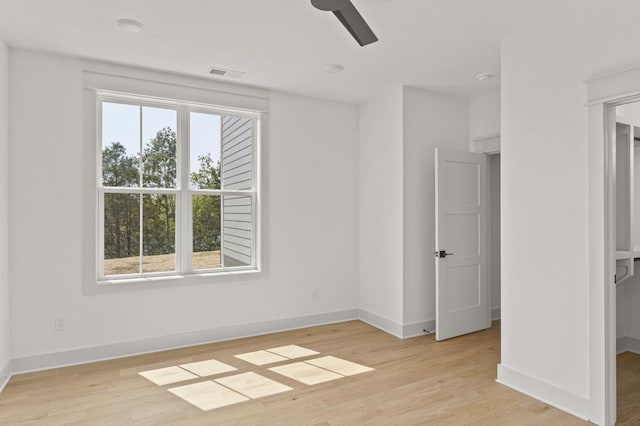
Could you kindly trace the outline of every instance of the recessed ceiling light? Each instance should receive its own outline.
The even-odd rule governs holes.
[[[140,22],[130,19],[120,19],[117,21],[117,25],[123,30],[129,32],[135,33],[142,32],[144,29],[144,25]]]
[[[344,70],[344,66],[343,66],[339,64],[329,64],[331,65],[327,65],[324,67],[324,71],[327,73],[338,73]]]
[[[487,81],[493,78],[494,76],[493,74],[487,73],[479,73],[481,74],[477,74],[476,77],[477,81],[482,82]]]

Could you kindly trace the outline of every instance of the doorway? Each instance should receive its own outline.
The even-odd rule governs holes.
[[[615,320],[616,356],[611,359],[615,366],[616,417],[619,424],[636,424],[640,419],[640,410],[637,403],[637,396],[640,392],[640,321],[640,314],[636,307],[640,305],[640,100],[612,106],[615,112],[615,124],[612,119],[610,123],[611,144],[615,190],[613,192],[615,213],[613,217],[615,221],[615,287]]]
[[[436,249],[435,253],[436,279],[436,340],[444,340],[492,327],[492,321],[500,318],[500,302],[501,298],[500,283],[501,270],[500,239],[500,160],[499,149],[491,153],[465,152],[436,148],[435,154],[436,194]]]

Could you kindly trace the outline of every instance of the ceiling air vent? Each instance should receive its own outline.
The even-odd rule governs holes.
[[[239,78],[245,75],[245,72],[225,69],[221,68],[217,68],[211,67],[209,71],[210,74],[215,75],[228,77],[235,78]]]

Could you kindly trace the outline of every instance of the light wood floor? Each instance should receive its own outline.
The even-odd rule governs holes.
[[[635,426],[640,425],[640,355],[629,352],[617,355],[617,393],[618,399],[617,426]]]
[[[588,423],[496,383],[495,378],[500,355],[498,323],[491,329],[439,343],[431,336],[399,340],[359,321],[343,323],[292,331],[86,365],[15,376],[0,397],[0,425],[226,425],[347,425],[368,424],[391,425],[584,425]],[[240,372],[253,371],[292,387],[292,391],[205,412],[185,402],[166,390],[172,386],[158,386],[141,377],[137,372],[212,358],[236,366]],[[232,355],[293,344],[375,368],[373,371],[313,386],[304,385],[267,370],[270,366],[252,367],[236,359]],[[640,363],[630,362],[628,368],[640,377]]]

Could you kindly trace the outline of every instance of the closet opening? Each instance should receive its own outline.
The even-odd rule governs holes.
[[[613,192],[615,211],[615,272],[616,352],[615,360],[616,370],[616,383],[617,419],[619,424],[635,424],[640,421],[640,407],[637,402],[640,391],[640,309],[636,308],[640,305],[640,101],[615,106],[615,125],[611,157],[615,179],[615,188]]]

